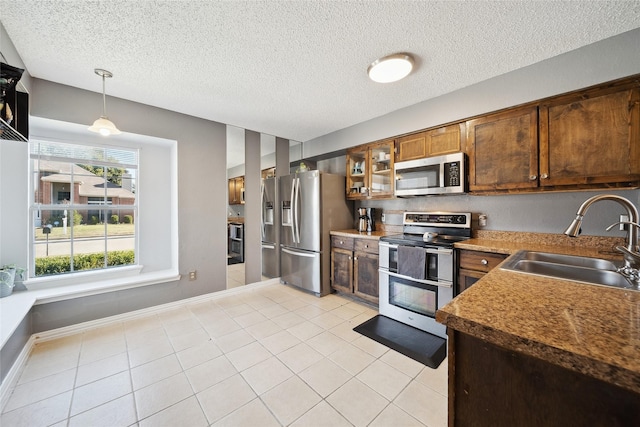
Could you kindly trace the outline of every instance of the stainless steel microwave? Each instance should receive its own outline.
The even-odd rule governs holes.
[[[395,187],[395,196],[400,197],[407,197],[424,195],[465,193],[466,189],[466,163],[464,153],[459,152],[450,154],[394,163]]]

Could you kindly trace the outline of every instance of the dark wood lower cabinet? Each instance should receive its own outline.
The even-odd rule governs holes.
[[[624,426],[640,426],[640,394],[530,356],[500,347],[464,333],[449,329],[449,357],[449,427],[523,427]]]
[[[379,258],[378,254],[373,254],[365,252],[356,252],[354,258],[354,294],[364,299],[377,304],[379,300],[379,274],[378,270]]]
[[[344,292],[352,292],[353,260],[353,251],[339,248],[333,248],[331,252],[331,284],[334,289]]]
[[[331,261],[331,287],[340,292],[351,293],[371,303],[378,304],[379,287],[378,268],[379,263],[378,246],[378,241],[374,239],[354,238],[346,238],[339,236],[332,236]]]
[[[480,251],[468,250],[462,250],[458,249],[459,256],[458,283],[458,287],[456,295],[462,292],[471,286],[504,260],[508,255],[504,254],[492,253]]]

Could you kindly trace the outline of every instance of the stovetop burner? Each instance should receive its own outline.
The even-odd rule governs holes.
[[[466,240],[471,237],[471,213],[427,212],[405,212],[403,218],[403,234],[384,236],[379,240],[397,244],[426,247],[431,246],[448,247],[452,247],[455,242]],[[424,234],[428,233],[436,237]]]

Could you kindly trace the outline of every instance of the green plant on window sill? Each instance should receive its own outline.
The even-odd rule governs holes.
[[[0,268],[0,298],[8,296],[12,293],[15,285],[15,279],[16,275],[21,279],[23,279],[24,268],[18,267],[14,264],[5,265]]]

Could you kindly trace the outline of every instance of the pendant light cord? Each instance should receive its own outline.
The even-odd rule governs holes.
[[[105,80],[105,76],[106,75],[102,74],[103,86],[103,117],[107,118],[106,109],[106,91]]]

